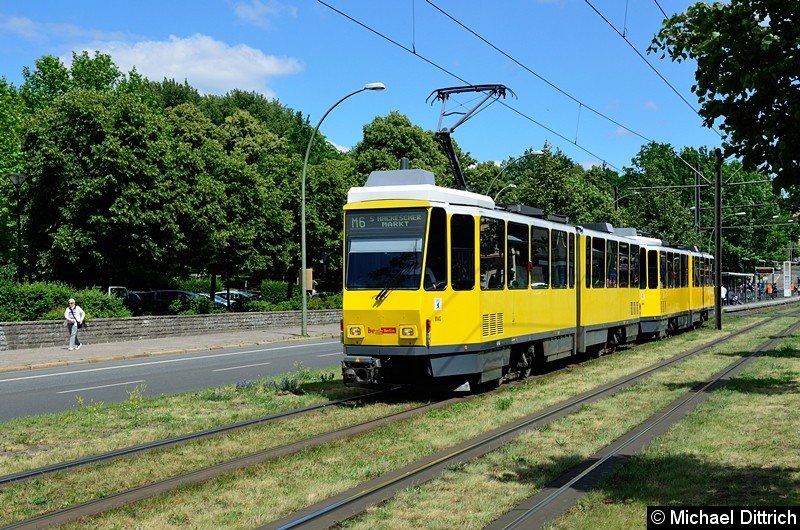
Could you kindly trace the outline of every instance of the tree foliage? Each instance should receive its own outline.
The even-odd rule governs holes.
[[[453,186],[454,180],[449,161],[435,137],[433,132],[424,130],[419,126],[413,125],[407,116],[395,111],[384,117],[376,117],[371,123],[364,127],[364,139],[352,150],[356,161],[356,171],[363,184],[371,171],[399,169],[399,160],[404,157],[409,159],[409,167],[427,170],[434,173],[437,184],[443,186]],[[462,167],[468,167],[474,160],[461,156]]]
[[[16,207],[15,195],[16,191],[6,176],[12,173],[21,172],[23,168],[22,131],[23,131],[24,101],[13,85],[7,82],[4,77],[0,77],[0,180],[0,188],[3,192],[0,201],[0,225],[6,229],[0,231],[0,263],[5,263],[11,261],[17,245],[15,235],[16,216],[14,211]]]
[[[120,283],[142,287],[163,285],[172,277],[198,271],[234,275],[259,270],[286,270],[294,259],[289,241],[293,222],[284,192],[288,189],[284,179],[295,167],[286,142],[245,110],[235,110],[218,125],[213,123],[188,96],[187,102],[163,110],[165,90],[133,73],[123,77],[112,63],[100,55],[92,59],[77,55],[70,71],[51,60],[40,61],[41,68],[28,73],[27,95],[36,105],[28,122],[25,139],[28,173],[37,179],[27,188],[26,207],[30,214],[25,238],[29,245],[28,261],[40,276],[82,285]],[[40,88],[62,86],[62,92]]]
[[[123,74],[107,55],[81,53],[67,66],[47,55],[23,72],[25,83],[17,89],[0,78],[0,171],[28,173],[29,177],[21,191],[24,260],[29,279],[66,282],[77,287],[117,283],[139,288],[173,286],[174,278],[202,274],[212,279],[246,277],[255,285],[265,279],[294,283],[301,263],[301,179],[305,151],[314,130],[301,113],[256,93],[234,90],[222,96],[201,95],[185,81],[151,82],[133,71]],[[707,150],[686,148],[678,155],[669,144],[645,145],[621,176],[605,167],[585,168],[548,144],[538,151],[530,149],[498,166],[492,161],[479,162],[454,143],[469,188],[505,203],[521,203],[540,208],[547,214],[567,215],[572,223],[605,222],[636,227],[675,244],[701,244],[708,250],[709,232],[695,230],[690,206],[694,203],[690,185],[695,164],[704,175],[713,175],[715,160]],[[398,169],[401,157],[408,157],[410,167],[433,171],[438,186],[455,186],[449,161],[434,133],[415,125],[404,115],[396,111],[364,125],[362,141],[345,154],[317,133],[310,154],[306,181],[307,261],[317,277],[336,289],[341,277],[342,206],[351,187],[363,185],[371,171]],[[735,270],[748,260],[780,258],[795,234],[769,224],[783,205],[767,184],[734,186],[733,183],[764,180],[735,162],[723,166],[726,182],[724,204],[761,204],[748,219],[732,216],[722,254],[727,269]],[[5,178],[0,210],[0,270],[7,278],[14,267],[14,190]],[[701,197],[702,226],[709,226],[713,197],[705,188]],[[662,191],[642,191],[652,186],[666,186]]]
[[[757,169],[776,175],[776,187],[789,189],[800,184],[800,159],[797,148],[800,142],[800,32],[798,3],[781,0],[733,0],[724,4],[699,2],[689,7],[686,12],[669,17],[653,41],[650,51],[661,51],[674,61],[697,60],[696,83],[692,88],[701,104],[700,112],[706,126],[711,127],[718,123],[726,137],[725,154],[740,157],[747,170]]]

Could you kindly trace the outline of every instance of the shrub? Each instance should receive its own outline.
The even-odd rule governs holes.
[[[288,297],[288,283],[279,281],[268,281],[268,280],[261,283],[260,287],[261,295],[261,299],[266,302],[273,304],[276,304],[287,301]]]
[[[310,299],[307,303],[307,307],[310,309],[322,310],[323,309],[342,309],[342,293],[336,293],[334,294],[329,294],[317,296]]]
[[[217,309],[215,308],[211,299],[203,297],[197,298],[185,298],[173,301],[169,306],[169,313],[172,314],[184,315],[201,314],[208,314],[214,312],[225,312],[223,308]]]
[[[0,281],[0,321],[16,321],[59,320],[64,318],[64,314],[69,298],[75,298],[77,304],[83,308],[88,317],[95,318],[120,317],[130,317],[131,313],[119,298],[104,293],[94,289],[87,289],[77,292],[71,287],[63,283],[51,282],[37,282],[19,285],[13,282],[7,282]]]
[[[204,292],[209,294],[211,285],[210,278],[190,278],[188,279],[177,279],[175,282],[177,286],[176,289],[198,293]]]

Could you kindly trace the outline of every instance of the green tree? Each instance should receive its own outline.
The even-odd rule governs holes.
[[[355,164],[352,158],[345,159],[330,159],[310,168],[307,177],[307,262],[314,270],[315,278],[323,277],[321,263],[325,257],[327,272],[326,276],[341,281],[342,253],[342,210],[347,201],[347,194],[350,188],[359,185],[360,178],[355,169]]]
[[[7,82],[4,77],[0,77],[0,180],[0,187],[3,191],[0,200],[0,265],[13,263],[16,249],[16,232],[15,197],[16,191],[6,176],[23,170],[22,129],[24,113],[24,101],[13,85]]]
[[[24,83],[19,90],[29,109],[38,109],[63,96],[71,89],[76,89],[80,88],[108,92],[112,91],[118,84],[124,81],[125,77],[111,59],[110,55],[102,54],[96,51],[93,57],[89,56],[88,52],[84,51],[80,54],[73,52],[71,65],[68,69],[59,59],[53,56],[45,56],[35,61],[36,68],[32,70],[28,67],[23,67],[23,73]]]
[[[679,187],[685,184],[691,169],[681,162],[670,145],[651,142],[643,147],[632,160],[632,166],[625,169],[620,181],[620,196],[628,196],[625,200],[620,200],[620,208],[625,224],[675,245],[683,244],[687,245],[698,244],[701,240],[694,225],[693,211],[689,209],[693,202],[693,192]]]
[[[504,193],[500,202],[518,202],[539,208],[546,214],[566,216],[573,223],[607,222],[614,223],[616,218],[613,209],[613,199],[610,194],[611,185],[604,180],[605,170],[594,170],[589,173],[559,150],[554,151],[545,143],[539,155],[530,150],[505,166],[503,181],[515,184],[517,188]]]
[[[674,61],[697,60],[695,92],[701,105],[700,113],[706,126],[711,127],[718,123],[725,136],[725,155],[740,157],[748,170],[755,169],[776,175],[775,185],[787,189],[800,185],[800,158],[796,152],[800,141],[800,92],[797,85],[800,74],[800,27],[797,23],[798,4],[783,0],[732,0],[727,3],[695,3],[683,13],[668,18],[650,46],[650,52],[660,51]]]
[[[247,92],[236,89],[222,96],[209,95],[203,98],[200,105],[204,112],[215,124],[220,125],[230,116],[239,110],[246,111],[260,122],[271,132],[287,141],[289,150],[303,157],[313,130],[309,125],[307,120],[303,119],[300,113],[282,105],[276,100],[269,100],[261,94],[254,92]],[[314,143],[310,160],[314,161],[337,154],[336,149],[322,138],[317,138]]]
[[[157,96],[161,107],[167,109],[178,106],[182,104],[189,104],[200,105],[203,99],[195,88],[189,85],[187,80],[182,84],[177,83],[174,79],[165,79],[160,82],[151,82],[153,90]]]
[[[364,183],[371,172],[377,170],[391,170],[399,168],[399,160],[404,157],[408,158],[410,167],[433,171],[438,185],[451,188],[455,182],[449,161],[435,137],[433,132],[424,130],[420,127],[412,124],[408,117],[397,112],[391,112],[388,116],[375,118],[371,123],[365,126],[363,139],[352,151],[356,161],[356,172],[361,180],[360,184]],[[476,161],[460,152],[456,146],[462,167],[468,167]]]
[[[191,272],[208,271],[212,273],[212,285],[220,268],[217,264],[227,245],[227,215],[225,209],[226,188],[222,176],[227,156],[222,146],[216,126],[193,104],[185,103],[166,110],[165,115],[173,142],[171,146],[167,178],[178,187],[178,193],[185,198],[178,205],[177,222],[181,227],[181,259]],[[216,284],[212,286],[211,291],[216,291]]]
[[[36,178],[27,189],[31,192],[26,203],[30,212],[26,239],[31,247],[31,261],[35,263],[39,276],[79,285],[128,281],[149,282],[176,272],[179,267],[177,257],[180,248],[177,206],[182,200],[174,183],[167,178],[166,158],[169,148],[164,130],[164,119],[131,94],[114,94],[84,89],[73,89],[35,113],[27,127],[25,145],[28,155],[28,173]]]
[[[223,148],[228,155],[228,161],[221,177],[225,185],[226,197],[222,198],[227,218],[226,223],[227,239],[223,265],[225,273],[248,272],[263,270],[285,270],[287,263],[287,242],[291,229],[291,213],[284,208],[286,200],[278,183],[289,164],[287,142],[269,131],[264,124],[245,111],[237,111],[226,120],[219,130]]]

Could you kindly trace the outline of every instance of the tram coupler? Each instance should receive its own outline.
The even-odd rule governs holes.
[[[381,367],[380,359],[368,357],[352,356],[346,356],[342,362],[342,375],[345,386],[362,385],[374,385],[378,383],[378,379]]]

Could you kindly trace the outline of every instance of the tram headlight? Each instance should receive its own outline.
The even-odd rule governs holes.
[[[400,339],[416,339],[418,336],[418,330],[416,325],[400,325]]]
[[[363,338],[365,335],[364,330],[364,326],[360,325],[346,325],[346,334],[347,338]]]

